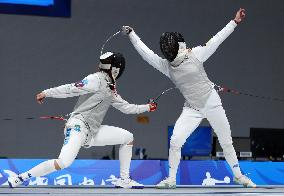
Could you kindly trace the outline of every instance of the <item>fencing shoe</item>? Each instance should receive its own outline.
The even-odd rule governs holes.
[[[20,185],[24,182],[24,181],[22,177],[18,175],[17,176],[13,176],[8,178],[8,183],[11,189],[12,188],[16,187]]]
[[[165,179],[158,184],[156,186],[157,189],[175,189],[176,187],[176,180],[174,179],[172,179],[168,177],[168,178]]]
[[[139,183],[129,178],[124,179],[120,178],[116,181],[115,186],[118,188],[134,189],[143,189],[144,187],[144,185],[143,184],[139,184]]]
[[[234,182],[238,184],[245,186],[243,187],[252,188],[256,188],[256,184],[252,182],[252,180],[247,177],[248,176],[243,175],[242,176],[238,178],[234,177]]]

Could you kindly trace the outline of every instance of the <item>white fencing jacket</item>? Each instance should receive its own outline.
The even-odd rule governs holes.
[[[147,47],[139,38],[133,30],[129,35],[130,40],[142,58],[155,68],[171,79],[173,82],[179,89],[185,98],[186,100],[186,105],[189,105],[194,108],[199,109],[203,108],[211,92],[214,87],[213,83],[208,78],[203,66],[203,63],[215,52],[218,47],[234,30],[237,24],[232,20],[219,32],[213,37],[203,46],[198,46],[191,49],[193,50],[187,50],[184,61],[177,66],[172,66],[169,61],[160,57]]]
[[[79,82],[75,83],[67,84],[53,88],[48,89],[43,91],[46,95],[46,97],[59,98],[65,98],[69,97],[80,96],[77,103],[74,108],[74,110],[71,114],[70,119],[75,118],[79,119],[85,123],[91,133],[95,134],[98,130],[108,109],[111,105],[122,112],[128,114],[137,114],[145,112],[150,110],[149,104],[142,105],[130,104],[119,96],[116,91],[109,89],[110,77],[104,72],[96,72],[98,73],[91,74]]]

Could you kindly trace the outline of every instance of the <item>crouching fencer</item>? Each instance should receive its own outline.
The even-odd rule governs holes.
[[[232,33],[237,25],[245,18],[245,10],[241,9],[237,11],[234,19],[229,22],[224,28],[208,41],[205,45],[192,48],[187,48],[183,37],[180,33],[174,32],[166,32],[161,35],[160,40],[160,48],[163,54],[166,59],[161,58],[146,46],[139,38],[131,27],[127,26],[122,26],[122,31],[129,35],[130,40],[143,59],[166,76],[170,78],[185,98],[185,102],[182,113],[176,122],[170,142],[169,157],[169,176],[155,187],[160,188],[176,188],[176,173],[180,162],[181,154],[181,148],[186,140],[197,127],[204,118],[208,120],[217,135],[225,156],[225,158],[232,170],[235,182],[246,187],[255,187],[256,185],[246,176],[242,174],[239,165],[235,150],[233,146],[230,127],[225,111],[222,106],[221,100],[217,92],[214,88],[214,84],[210,81],[204,69],[203,64],[216,50],[221,43]]]
[[[65,134],[64,143],[59,156],[57,159],[50,160],[43,162],[26,172],[10,178],[8,180],[10,187],[15,187],[32,177],[37,177],[44,176],[53,172],[59,170],[69,167],[73,162],[77,155],[81,147],[115,145],[120,144],[119,152],[120,170],[120,177],[116,183],[116,187],[129,188],[143,188],[143,185],[131,179],[129,174],[133,143],[133,134],[121,128],[112,126],[102,125],[101,124],[108,109],[111,105],[122,112],[128,114],[137,114],[145,112],[151,112],[156,110],[158,104],[152,103],[141,105],[130,104],[121,98],[116,89],[116,80],[120,77],[124,70],[125,66],[125,60],[122,54],[116,53],[108,52],[100,56],[99,72],[89,75],[81,81],[52,88],[43,91],[36,96],[37,101],[41,104],[45,98],[49,97],[54,98],[65,98],[69,97],[80,96],[76,105],[67,122],[64,130]]]

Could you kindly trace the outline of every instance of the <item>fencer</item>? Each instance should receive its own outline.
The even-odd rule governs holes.
[[[208,120],[215,132],[218,138],[226,159],[233,172],[235,182],[246,187],[256,187],[252,180],[242,174],[239,165],[235,150],[233,145],[230,126],[219,96],[214,88],[214,84],[210,81],[205,71],[203,64],[216,50],[223,41],[232,33],[239,23],[243,21],[245,16],[245,9],[239,9],[236,14],[234,19],[229,22],[226,26],[208,41],[205,45],[192,48],[187,48],[183,35],[177,32],[166,32],[161,35],[160,40],[160,48],[165,59],[161,58],[145,45],[134,31],[132,27],[126,26],[122,26],[122,31],[129,36],[131,42],[137,51],[142,57],[147,62],[166,76],[172,81],[184,96],[185,102],[182,113],[176,122],[170,142],[169,157],[169,176],[158,184],[157,188],[176,188],[176,175],[181,156],[181,148],[186,140],[197,127],[204,118]]]
[[[141,105],[131,104],[124,100],[118,93],[116,87],[116,82],[123,72],[125,68],[125,59],[121,53],[108,52],[100,56],[99,71],[89,75],[79,82],[63,85],[45,90],[38,94],[36,98],[39,103],[43,103],[45,98],[63,98],[79,96],[78,101],[66,124],[64,131],[65,135],[64,143],[59,156],[57,159],[49,160],[41,163],[28,171],[8,179],[9,187],[16,187],[32,177],[38,177],[46,175],[58,170],[66,168],[70,166],[76,157],[81,147],[115,145],[120,144],[119,152],[120,170],[120,177],[116,183],[116,187],[129,188],[143,188],[143,185],[131,179],[129,174],[133,143],[133,134],[124,129],[117,127],[105,125],[101,125],[105,115],[111,105],[115,108],[126,114],[137,114],[145,112],[151,112],[156,110],[158,104],[152,103]]]

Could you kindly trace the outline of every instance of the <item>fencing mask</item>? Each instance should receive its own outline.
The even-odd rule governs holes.
[[[180,49],[181,50],[186,49],[186,45],[183,37],[180,33],[176,32],[166,32],[162,34],[160,38],[160,48],[164,56],[169,62],[173,62],[178,55]]]
[[[99,66],[100,70],[101,70],[109,74],[109,75],[113,81],[113,82],[119,78],[122,74],[125,68],[125,59],[121,53],[110,52],[106,52],[100,56],[100,62]]]

